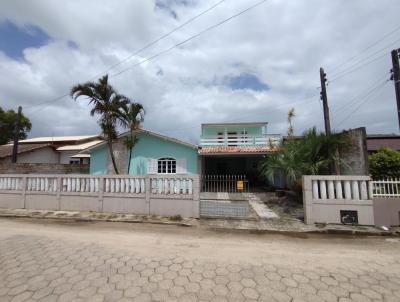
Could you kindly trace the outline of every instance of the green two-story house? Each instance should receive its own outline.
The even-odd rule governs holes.
[[[257,183],[259,172],[258,173],[259,162],[269,154],[276,151],[276,148],[281,139],[281,135],[267,134],[267,122],[254,122],[250,123],[230,123],[202,124],[201,132],[202,130],[199,148],[200,166],[200,173],[204,175],[244,175],[252,184]]]

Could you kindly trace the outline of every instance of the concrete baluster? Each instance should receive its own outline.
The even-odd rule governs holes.
[[[319,196],[319,191],[318,180],[313,180],[312,183],[313,195],[313,199],[318,200],[316,199],[320,199]]]
[[[343,197],[342,182],[340,180],[336,180],[335,182],[336,186],[336,199],[343,199]]]
[[[100,187],[100,180],[102,183],[102,188],[104,192],[104,179],[101,179],[101,180],[98,178],[96,178],[95,181],[95,192],[99,192],[101,188]]]
[[[68,177],[67,180],[67,192],[71,192],[72,185],[71,184],[71,178]]]
[[[142,193],[146,193],[145,183],[145,179],[143,179],[145,178],[141,179],[140,184],[140,192]]]
[[[360,185],[361,193],[361,200],[368,200],[368,195],[367,182],[365,181],[361,181]]]
[[[191,195],[192,195],[193,191],[193,181],[192,179],[188,179],[188,194]]]
[[[353,180],[352,183],[352,195],[354,200],[360,200],[359,187],[358,181],[357,180]]]
[[[344,182],[345,195],[345,199],[347,200],[351,200],[352,197],[351,192],[351,186],[350,181],[346,180]]]
[[[335,193],[334,184],[333,180],[328,180],[328,198],[331,199],[335,199]]]
[[[327,198],[326,182],[325,180],[320,180],[320,187],[321,199],[326,200]]]

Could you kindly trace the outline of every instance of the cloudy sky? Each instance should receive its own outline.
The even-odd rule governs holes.
[[[59,98],[67,93],[72,85],[94,79],[108,71],[111,83],[118,91],[143,104],[146,110],[144,127],[168,135],[196,142],[200,132],[200,124],[208,122],[236,122],[269,121],[268,133],[285,133],[287,127],[286,114],[289,108],[294,107],[297,115],[294,121],[295,132],[300,133],[313,126],[323,129],[322,107],[319,98],[319,66],[325,67],[329,81],[328,91],[333,129],[338,130],[366,126],[369,133],[387,133],[398,132],[398,127],[393,82],[387,82],[391,66],[390,49],[400,48],[400,1],[396,0],[285,0],[270,0],[243,14],[165,53],[167,49],[248,8],[261,0],[130,0],[110,1],[2,0],[0,4],[0,106],[9,109],[23,105],[25,114],[33,121],[32,136],[93,134],[99,131],[95,118],[89,116],[89,107],[84,99],[75,103],[70,97]],[[113,68],[109,68],[212,6],[214,8],[162,40]]]

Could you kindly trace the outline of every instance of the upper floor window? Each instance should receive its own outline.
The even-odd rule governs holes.
[[[176,172],[176,159],[172,158],[160,158],[159,160],[158,158],[157,165],[158,167],[157,172],[160,174],[175,174]]]

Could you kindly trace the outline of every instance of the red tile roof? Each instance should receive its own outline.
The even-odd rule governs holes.
[[[216,146],[212,147],[205,147],[199,148],[199,154],[241,154],[268,153],[274,152],[277,150],[274,148],[272,148],[268,146],[241,146],[243,147],[235,146]]]
[[[387,147],[395,150],[400,151],[400,136],[391,136],[393,137],[385,136],[387,137],[381,136],[383,137],[367,137],[367,150],[370,151],[376,151],[380,148],[383,147]]]
[[[50,147],[50,145],[48,144],[40,144],[34,143],[36,144],[20,144],[18,147],[18,154],[29,152],[34,150],[46,147]],[[0,158],[3,158],[12,156],[13,144],[10,144],[6,145],[0,145]]]

